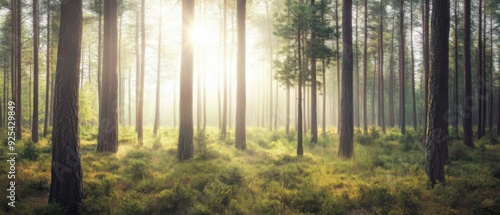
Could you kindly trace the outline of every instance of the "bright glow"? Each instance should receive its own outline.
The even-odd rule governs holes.
[[[198,25],[200,24],[195,24],[191,32],[191,40],[194,45],[199,45],[203,44],[204,40],[205,36],[206,37],[205,33],[206,33],[203,27],[204,26]]]

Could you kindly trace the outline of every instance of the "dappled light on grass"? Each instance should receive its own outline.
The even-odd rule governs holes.
[[[92,138],[98,130],[84,127],[81,131],[81,149],[85,197],[82,204],[84,213],[89,214],[224,214],[347,214],[358,213],[381,214],[453,214],[463,210],[473,214],[498,212],[500,199],[496,191],[500,188],[500,146],[496,135],[488,134],[477,143],[477,149],[471,150],[464,146],[460,140],[450,141],[449,160],[447,167],[447,185],[428,189],[426,177],[423,170],[424,153],[419,140],[421,134],[409,130],[405,136],[390,128],[385,135],[375,128],[365,134],[355,129],[355,156],[351,161],[337,158],[338,136],[328,129],[326,139],[320,135],[315,147],[309,146],[309,135],[305,135],[304,156],[298,158],[295,154],[296,136],[293,130],[288,137],[283,129],[271,132],[263,128],[249,128],[247,132],[247,150],[241,152],[234,147],[234,130],[229,130],[227,140],[219,140],[218,128],[208,127],[202,136],[195,135],[195,151],[193,159],[182,162],[176,160],[176,141],[178,130],[173,128],[160,128],[157,136],[145,135],[144,146],[139,147],[135,139],[133,127],[120,127],[120,148],[116,154],[95,152],[97,143]],[[46,201],[50,180],[50,142],[44,138],[33,149],[39,156],[34,160],[23,159],[19,167],[19,194],[23,207],[17,208],[20,213],[28,214],[35,212],[58,211],[57,207],[47,206]],[[25,149],[28,144],[20,142],[18,147]],[[152,134],[152,128],[145,128],[145,134]]]

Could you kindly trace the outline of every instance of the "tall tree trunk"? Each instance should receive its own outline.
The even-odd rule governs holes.
[[[140,20],[139,22],[140,17],[140,13],[137,9],[136,13],[135,38],[135,47],[136,67],[136,85],[135,90],[136,88],[135,105],[135,112],[136,110],[135,119],[135,130],[137,133],[138,129],[139,110],[140,94],[140,87],[141,67],[141,61],[139,45],[139,34]]]
[[[335,0],[335,10],[336,30],[336,35],[337,33],[336,40],[336,56],[337,64],[336,62],[337,80],[337,90],[338,110],[337,114],[338,118],[337,124],[337,128],[340,132],[340,123],[341,103],[341,97],[340,91],[341,93],[340,71],[339,44],[339,40],[340,34],[339,36],[338,9],[338,0]]]
[[[117,63],[118,59],[117,46],[117,0],[108,0],[104,2],[104,38],[103,63],[102,84],[101,88],[102,90],[101,101],[99,109],[99,123],[98,136],[97,151],[111,152],[115,153],[118,149],[118,128],[117,103],[118,97],[117,92],[118,88],[117,83]]]
[[[406,123],[405,118],[406,120],[405,109],[405,74],[405,47],[404,20],[404,0],[400,0],[400,24],[399,51],[399,58],[400,92],[400,115],[401,115],[400,119],[401,133],[404,134],[406,133],[406,129],[405,127]]]
[[[432,1],[432,8],[433,10],[431,19],[432,21],[431,29],[432,33],[431,38],[431,52],[429,82],[429,127],[427,131],[426,152],[426,159],[425,170],[430,180],[432,185],[436,184],[436,180],[444,183],[445,179],[444,172],[444,166],[447,158],[448,126],[448,121],[447,117],[448,105],[448,56],[449,28],[450,14],[449,10],[450,0],[444,0],[442,1]]]
[[[298,99],[296,100],[297,124],[296,133],[297,131],[297,155],[302,157],[303,153],[303,134],[302,127],[303,129],[302,122],[302,61],[301,56],[302,58],[301,51],[301,33],[300,28],[297,32],[298,54],[298,76],[297,91]]]
[[[484,83],[483,78],[484,80],[483,73],[483,53],[482,48],[483,50],[482,37],[482,0],[479,0],[479,16],[478,14],[479,19],[479,23],[478,30],[479,30],[478,37],[478,62],[477,66],[478,70],[477,74],[478,86],[478,115],[477,120],[478,128],[477,135],[480,140],[483,135],[483,106],[484,94],[483,87]]]
[[[375,94],[376,96],[377,72],[377,59],[375,56],[373,59],[373,83],[372,88],[372,115],[371,113],[372,119],[372,126],[376,126],[376,118],[375,109],[377,100]]]
[[[311,57],[311,72],[310,70],[311,78],[311,95],[310,93],[311,101],[311,107],[310,111],[311,115],[311,144],[313,145],[318,142],[317,141],[318,137],[317,124],[317,88],[316,83],[317,85],[317,79],[316,74],[317,76],[316,67],[316,57],[314,52]],[[314,30],[311,30],[311,39],[310,39],[314,44],[316,41],[316,36]],[[315,0],[311,0],[311,7],[313,7],[314,13],[316,12],[314,8]]]
[[[394,16],[392,21],[391,40],[391,47],[389,65],[389,99],[388,103],[389,109],[388,108],[389,114],[389,127],[395,127],[395,123],[394,114],[395,116],[394,107],[394,59],[393,55],[394,51],[394,37],[395,27]]]
[[[471,76],[471,51],[470,49],[471,45],[470,41],[471,31],[471,0],[465,0],[464,3],[464,86],[465,89],[464,94],[464,105],[463,103],[464,113],[463,125],[464,133],[464,144],[470,147],[474,147],[473,146],[472,115],[473,105],[472,95]]]
[[[205,134],[206,128],[207,119],[206,102],[206,98],[207,86],[206,81],[207,83],[206,75],[206,71],[203,75],[203,118],[203,130]],[[203,0],[203,23],[206,24],[206,0]],[[205,69],[207,65],[206,60],[206,52],[207,50],[205,46],[203,49],[203,65]],[[206,41],[204,40],[203,44],[206,44]]]
[[[38,0],[33,0],[33,33],[34,38],[33,42],[34,64],[34,70],[33,103],[33,110],[32,129],[32,134],[31,138],[34,143],[38,143],[38,124],[39,120],[38,113],[39,83],[39,58],[38,54],[39,44],[39,5]]]
[[[160,103],[161,83],[161,54],[162,24],[162,9],[161,11],[162,5],[162,1],[160,0],[160,7],[159,26],[158,24],[159,31],[158,42],[157,63],[157,72],[156,93],[156,98],[155,117],[153,133],[155,137],[157,134],[160,122]]]
[[[192,29],[194,25],[194,12],[195,4],[194,0],[183,0],[182,5],[182,49],[180,81],[180,103],[180,123],[177,154],[180,161],[183,161],[192,158],[194,149],[193,144],[193,59],[193,42],[190,37]]]
[[[137,125],[138,139],[139,145],[143,146],[143,117],[144,95],[144,89],[145,67],[145,50],[146,42],[145,27],[146,29],[145,22],[145,0],[142,0],[141,3],[141,56],[140,71],[141,71],[139,83],[139,95],[138,118]]]
[[[322,134],[324,138],[326,135],[326,95],[327,97],[326,90],[326,63],[324,57],[322,60],[322,85],[323,93],[322,112]],[[277,99],[276,101],[278,102]]]
[[[16,90],[16,100],[15,104],[17,108],[16,117],[16,121],[17,125],[15,126],[16,134],[16,140],[20,140],[22,137],[22,109],[21,111],[22,103],[22,96],[21,98],[22,92],[21,88],[22,82],[22,74],[21,63],[22,59],[21,55],[22,49],[22,39],[21,35],[22,21],[21,15],[22,11],[21,7],[22,3],[20,2],[16,3],[17,10],[16,19],[16,59],[17,57],[16,64],[16,86],[15,84]]]
[[[425,146],[425,142],[427,138],[428,116],[428,111],[429,107],[428,103],[429,85],[429,66],[430,68],[429,61],[430,58],[429,53],[429,15],[430,11],[429,6],[429,0],[424,0],[423,3],[423,14],[422,12],[423,18],[423,35],[422,33],[423,39],[423,57],[424,79],[424,131],[422,145]]]
[[[49,198],[49,203],[55,203],[62,207],[66,210],[66,214],[78,214],[80,204],[83,196],[82,171],[79,149],[79,127],[78,110],[79,90],[78,86],[79,78],[79,68],[81,51],[82,29],[82,0],[72,0],[61,5],[59,40],[59,45],[58,50],[55,85],[54,106],[55,113],[54,118],[54,128],[52,134],[52,151],[51,182]]]
[[[102,97],[101,91],[102,92],[101,88],[102,64],[102,59],[101,61],[102,55],[101,56],[102,50],[101,46],[102,42],[102,38],[101,40],[102,34],[102,0],[99,0],[98,3],[98,18],[99,16],[98,23],[98,71],[97,75],[98,89],[98,96],[99,108],[101,103]]]
[[[379,102],[378,106],[379,108],[378,113],[379,123],[382,128],[383,133],[385,134],[386,132],[385,128],[384,113],[384,82],[383,67],[384,57],[383,30],[384,30],[383,23],[383,14],[385,10],[385,9],[382,2],[381,3],[380,19],[379,46]]]
[[[132,107],[131,90],[132,86],[131,84],[131,80],[132,76],[131,75],[131,70],[129,66],[128,71],[128,125],[131,126],[132,124],[132,113],[131,115],[132,110],[131,105]]]
[[[458,100],[458,0],[455,0],[454,11],[454,64],[454,86],[452,114],[453,114],[452,118],[452,122],[454,133],[458,135],[458,123],[459,119]]]
[[[237,66],[237,99],[235,131],[235,147],[240,150],[244,150],[246,147],[246,125],[245,121],[246,109],[246,81],[245,79],[246,51],[245,47],[246,43],[246,0],[237,0],[237,19],[238,41]]]
[[[494,41],[493,34],[493,14],[490,14],[490,63],[489,67],[490,71],[490,78],[489,76],[490,82],[490,88],[491,88],[489,93],[490,97],[490,104],[489,123],[489,129],[491,132],[493,125],[493,106],[494,102],[493,97],[494,93],[493,92],[494,87],[493,84],[493,39]]]
[[[352,42],[352,0],[343,0],[342,11],[342,32],[343,44],[342,67],[342,89],[340,123],[340,133],[338,155],[343,158],[351,158],[353,154],[353,89],[353,65]]]
[[[412,122],[414,127],[414,130],[417,131],[417,112],[416,107],[415,88],[415,65],[414,60],[413,41],[413,1],[410,1],[410,45],[411,53],[412,81],[412,104],[413,114],[413,118]]]
[[[223,14],[224,12],[223,21],[223,73],[223,102],[222,119],[221,134],[220,138],[223,139],[227,138],[226,137],[227,130],[227,108],[228,104],[227,97],[228,96],[227,87],[228,82],[227,81],[227,53],[226,55],[227,47],[227,0],[224,0],[224,7]]]
[[[359,106],[360,101],[359,86],[360,85],[359,80],[359,66],[358,45],[358,24],[359,8],[356,1],[356,3],[356,7],[355,26],[356,24],[355,31],[355,41],[356,41],[354,49],[355,49],[355,94],[354,107],[355,109],[354,114],[355,122],[355,126],[359,127],[360,125],[360,110]]]
[[[366,97],[367,91],[367,43],[368,33],[367,26],[368,12],[367,1],[369,0],[365,0],[364,5],[365,10],[364,25],[364,37],[363,58],[363,126],[365,134],[367,134],[368,130],[367,119],[367,95]]]

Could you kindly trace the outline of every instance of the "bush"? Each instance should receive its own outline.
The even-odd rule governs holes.
[[[23,149],[22,156],[23,158],[28,160],[33,161],[37,160],[39,156],[39,152],[34,145],[32,141],[27,141],[26,144],[25,148]]]

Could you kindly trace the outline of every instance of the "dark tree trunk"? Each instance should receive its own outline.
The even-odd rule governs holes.
[[[22,86],[21,88],[22,82],[22,74],[21,63],[22,59],[21,55],[22,49],[22,39],[21,35],[22,21],[21,15],[22,11],[21,7],[22,3],[19,1],[16,5],[17,9],[16,18],[16,59],[17,57],[16,64],[16,85],[15,83],[16,91],[16,100],[15,104],[17,108],[16,117],[16,121],[17,125],[15,126],[16,134],[16,140],[20,140],[22,137],[22,113],[21,109],[22,105]]]
[[[358,44],[358,22],[359,10],[358,3],[356,3],[356,9],[355,26],[356,24],[355,31],[355,39],[356,41],[354,49],[355,49],[355,94],[354,107],[355,109],[354,114],[355,122],[355,126],[359,127],[360,125],[360,110],[359,106],[360,100],[359,87],[360,83],[359,82],[359,65]]]
[[[352,0],[344,0],[342,7],[342,36],[343,40],[342,75],[342,92],[341,103],[340,126],[340,133],[338,155],[343,158],[351,158],[353,154],[353,95],[352,91],[353,85],[353,65],[352,42]]]
[[[82,0],[72,0],[61,5],[59,40],[55,83],[54,108],[55,112],[54,119],[54,128],[52,134],[52,153],[51,182],[49,199],[49,203],[55,203],[66,209],[66,214],[70,215],[78,213],[79,205],[83,196],[82,175],[79,147],[79,129],[78,110],[79,90],[78,86],[79,78],[79,67],[81,51],[82,27]]]
[[[428,103],[429,85],[428,77],[429,73],[429,11],[429,0],[424,0],[423,3],[423,35],[422,33],[423,39],[423,57],[424,79],[424,131],[424,135],[422,143],[422,145],[426,145],[424,144],[427,138],[428,116]]]
[[[323,93],[322,112],[322,133],[323,137],[326,136],[326,94],[326,63],[324,57],[322,60],[322,81]],[[276,101],[278,101],[277,99]]]
[[[317,141],[318,137],[317,124],[317,87],[316,85],[317,81],[316,62],[316,57],[314,52],[311,57],[311,72],[310,70],[311,78],[311,95],[310,93],[311,99],[311,107],[310,111],[311,115],[311,144],[313,145],[318,142]],[[315,43],[316,37],[314,30],[311,30],[311,36],[310,40],[314,43]],[[313,7],[314,9],[315,0],[311,0],[311,7]]]
[[[141,60],[140,69],[141,71],[139,83],[139,95],[138,118],[137,125],[138,139],[139,145],[143,146],[143,118],[144,96],[144,90],[145,68],[145,52],[146,40],[145,27],[146,29],[145,22],[145,0],[142,0],[141,3]]]
[[[375,56],[373,59],[373,77],[372,94],[372,114],[371,112],[372,120],[371,125],[374,126],[376,126],[376,116],[375,112],[376,102],[377,100],[375,96],[376,92],[377,76],[377,59]]]
[[[410,43],[411,53],[412,81],[412,104],[413,114],[413,118],[412,122],[414,127],[414,130],[417,131],[417,114],[416,107],[415,88],[415,65],[414,60],[413,41],[413,1],[410,1]]]
[[[489,67],[490,71],[490,78],[489,76],[490,82],[490,88],[491,88],[489,93],[490,97],[490,102],[489,125],[489,129],[491,132],[493,125],[493,105],[494,101],[493,99],[494,95],[493,90],[494,89],[493,82],[493,36],[493,16],[494,15],[490,14],[490,63]]]
[[[157,134],[160,122],[160,103],[161,83],[161,54],[162,24],[162,13],[161,9],[162,1],[160,1],[160,9],[159,26],[158,24],[159,31],[158,42],[157,63],[157,67],[156,98],[155,116],[153,133],[155,137]]]
[[[471,76],[471,51],[470,49],[471,45],[470,40],[471,32],[470,34],[471,24],[471,4],[470,0],[465,0],[464,5],[464,86],[465,89],[464,94],[464,105],[463,103],[464,113],[463,125],[464,133],[464,144],[470,147],[474,147],[473,146],[472,115],[473,105],[472,95]]]
[[[285,127],[286,135],[289,135],[290,119],[290,85],[288,82],[286,85],[286,118]]]
[[[454,13],[455,17],[454,18],[454,85],[453,102],[452,123],[455,135],[456,134],[458,134],[458,123],[459,119],[458,100],[458,0],[455,0]]]
[[[101,88],[102,90],[101,101],[99,109],[99,127],[98,136],[97,151],[112,152],[116,152],[118,149],[118,128],[117,103],[118,97],[117,92],[118,88],[117,71],[117,63],[118,59],[117,52],[117,0],[108,0],[104,2],[104,38],[103,63],[102,84]]]
[[[400,33],[399,42],[399,65],[400,87],[400,120],[401,134],[405,134],[406,130],[405,126],[406,124],[405,105],[406,107],[405,100],[405,49],[405,45],[404,22],[404,0],[400,0],[400,27],[399,31],[400,29],[399,35]]]
[[[432,1],[432,26],[430,62],[431,67],[429,77],[429,126],[427,131],[426,150],[426,159],[425,170],[433,186],[437,180],[443,183],[445,182],[444,167],[447,155],[448,127],[448,116],[447,114],[448,108],[448,51],[450,14],[449,9],[450,4],[449,0],[442,1]]]
[[[183,161],[192,158],[194,149],[193,148],[193,46],[190,37],[192,27],[193,29],[194,17],[194,0],[183,0],[182,5],[182,49],[180,83],[180,105],[180,123],[177,154],[180,161]]]
[[[246,147],[246,125],[245,121],[246,109],[246,87],[245,74],[246,48],[245,50],[246,40],[245,34],[246,30],[246,0],[237,0],[237,23],[238,39],[237,66],[237,103],[236,112],[235,135],[235,147],[240,150],[244,150]]]
[[[363,59],[363,126],[365,134],[367,134],[368,130],[367,121],[367,95],[366,97],[367,91],[367,43],[368,33],[367,26],[368,12],[367,1],[369,0],[365,0],[364,5],[365,9],[364,30],[364,38]]]
[[[38,55],[39,45],[39,5],[38,0],[33,0],[33,34],[34,40],[33,38],[34,67],[33,100],[33,106],[32,129],[32,133],[31,138],[34,143],[38,142],[38,127],[39,122],[38,109],[39,79],[39,59]]]
[[[340,71],[340,63],[339,52],[340,54],[339,47],[339,36],[340,38],[339,31],[339,25],[338,20],[339,22],[338,15],[338,0],[335,0],[335,10],[336,30],[336,35],[337,33],[336,40],[336,58],[337,62],[336,64],[337,84],[337,97],[338,101],[337,122],[337,128],[340,132],[340,124],[341,104],[341,93],[340,95],[341,89],[341,85],[340,78],[341,80]]]

